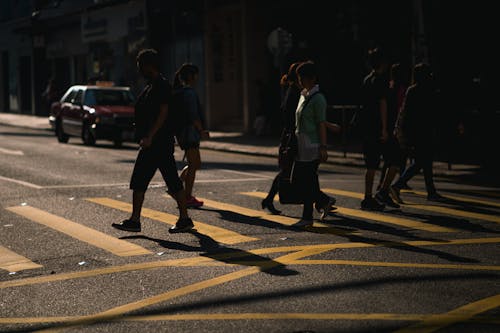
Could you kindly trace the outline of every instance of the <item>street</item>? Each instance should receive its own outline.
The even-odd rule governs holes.
[[[118,149],[106,141],[94,147],[84,146],[79,138],[71,138],[68,144],[60,144],[49,131],[0,126],[0,332],[399,332],[500,332],[500,189],[460,182],[460,177],[436,177],[436,187],[448,201],[436,203],[426,201],[423,178],[420,174],[410,184],[414,191],[401,193],[406,202],[400,210],[387,210],[381,213],[359,210],[364,186],[364,169],[330,164],[320,166],[320,185],[323,190],[337,199],[337,210],[323,222],[315,221],[314,227],[298,228],[291,226],[300,219],[302,206],[275,204],[283,215],[270,215],[259,207],[277,172],[276,160],[271,157],[202,150],[202,169],[198,172],[194,194],[206,203],[202,208],[188,210],[197,228],[192,233],[169,234],[168,229],[177,219],[176,203],[169,197],[159,172],[155,176],[144,203],[141,233],[129,233],[113,229],[110,224],[127,218],[131,210],[131,192],[128,185],[137,152],[137,145],[127,144]],[[182,152],[175,148],[179,171],[184,165]]]

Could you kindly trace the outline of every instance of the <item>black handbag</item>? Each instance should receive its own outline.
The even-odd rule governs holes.
[[[295,169],[295,163],[293,162],[289,171],[282,171],[281,175],[279,179],[279,192],[278,190],[279,198],[279,202],[282,204],[303,204],[304,200],[301,179],[300,175],[297,174],[298,170]]]

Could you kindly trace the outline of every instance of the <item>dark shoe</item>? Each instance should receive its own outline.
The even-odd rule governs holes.
[[[400,204],[402,204],[404,203],[402,199],[401,198],[400,193],[400,189],[394,186],[391,186],[390,189],[390,194],[395,201]]]
[[[361,209],[363,210],[376,211],[380,211],[384,210],[385,206],[384,204],[380,203],[376,200],[374,198],[370,197],[371,198],[365,198],[361,203]]]
[[[141,223],[136,221],[133,221],[128,219],[118,223],[112,223],[112,226],[117,229],[132,232],[140,232],[141,230]]]
[[[292,225],[292,226],[297,227],[307,227],[312,226],[314,222],[313,221],[312,219],[303,219],[303,218],[299,220],[299,221]]]
[[[412,186],[411,188],[406,182],[402,187],[401,189],[408,190],[412,190]]]
[[[434,201],[441,202],[446,200],[446,198],[435,192],[427,195],[427,200],[430,201]]]
[[[398,203],[394,202],[392,198],[390,196],[387,191],[381,190],[377,192],[375,196],[375,199],[381,203],[385,204],[387,206],[398,209],[400,208],[400,205]]]
[[[281,211],[275,208],[273,202],[270,200],[264,199],[263,201],[262,199],[261,205],[262,209],[266,209],[270,211],[272,214],[277,215],[281,214]]]
[[[178,220],[175,226],[171,227],[169,230],[170,233],[176,233],[187,232],[193,229],[194,227],[194,225],[191,219],[192,218],[184,218]]]

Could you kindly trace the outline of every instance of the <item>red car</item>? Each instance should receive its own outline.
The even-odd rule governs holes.
[[[94,145],[98,139],[114,141],[115,146],[121,146],[123,142],[135,142],[134,127],[134,97],[129,88],[125,87],[76,85],[69,88],[63,96],[60,101],[52,104],[49,118],[49,122],[56,135],[59,142],[67,143],[70,137],[80,137],[85,145]]]

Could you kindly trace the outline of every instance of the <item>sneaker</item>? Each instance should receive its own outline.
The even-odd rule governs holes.
[[[427,195],[427,200],[430,201],[444,201],[447,199],[436,192],[432,193]]]
[[[261,205],[262,209],[266,209],[270,211],[272,214],[276,215],[280,215],[281,213],[281,211],[275,208],[275,207],[272,201],[270,200],[264,199],[263,201],[262,199]]]
[[[192,230],[194,227],[193,220],[192,222],[191,218],[184,218],[178,220],[175,226],[171,227],[169,230],[170,233],[177,233],[186,232]]]
[[[141,223],[139,222],[128,219],[118,223],[112,223],[112,226],[120,230],[132,232],[140,232],[141,230]]]
[[[400,189],[399,189],[394,186],[392,186],[388,189],[390,190],[390,194],[392,197],[397,203],[402,204],[404,203],[402,199],[401,198],[400,193]]]
[[[319,211],[321,212],[320,219],[322,221],[325,219],[332,210],[336,210],[337,208],[332,206],[336,203],[336,199],[332,197],[330,197],[328,201],[325,205],[321,207]],[[318,207],[315,208],[318,209]]]
[[[313,220],[306,219],[302,219],[297,222],[298,223],[293,224],[293,226],[298,227],[305,227],[312,226],[313,224]]]
[[[192,197],[188,198],[186,202],[187,208],[197,208],[203,206],[204,202],[196,199],[194,196],[190,196]]]
[[[374,198],[370,197],[371,198],[365,198],[361,203],[361,209],[364,210],[376,211],[380,211],[384,210],[385,206],[384,204],[380,203],[376,200]]]
[[[381,203],[385,204],[387,206],[398,209],[400,208],[400,205],[398,203],[394,202],[392,198],[390,196],[387,191],[381,190],[377,192],[375,196],[375,199]]]

